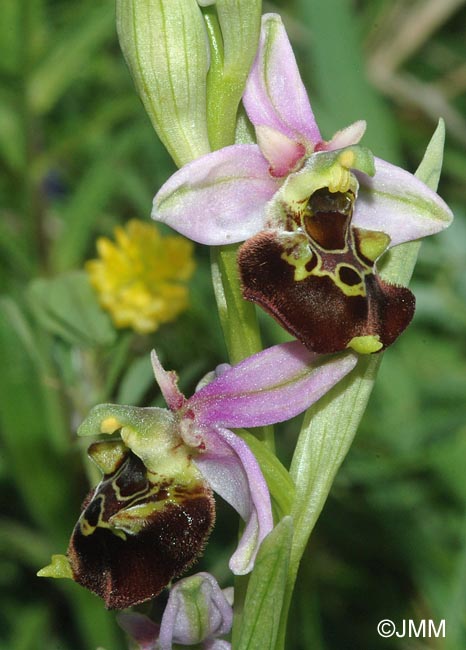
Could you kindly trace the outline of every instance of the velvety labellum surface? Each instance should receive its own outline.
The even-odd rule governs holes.
[[[389,245],[389,238],[384,233],[360,229],[350,226],[355,196],[350,192],[331,192],[325,187],[313,194],[300,211],[286,213],[287,231],[266,230],[246,241],[239,251],[238,258],[244,297],[258,304],[274,317],[282,326],[310,349],[319,353],[332,353],[351,347],[362,352],[376,352],[390,345],[407,326],[413,317],[415,303],[414,296],[407,288],[390,285],[379,278],[375,271],[375,261]]]
[[[184,486],[171,478],[158,476],[150,473],[139,458],[119,442],[111,442],[92,444],[89,452],[98,456],[103,445],[107,448],[115,445],[111,459],[113,467],[106,467],[102,481],[84,502],[82,514],[73,532],[68,551],[74,580],[103,598],[107,608],[122,609],[155,597],[170,581],[188,568],[201,553],[214,523],[215,513],[212,493],[202,480],[192,480]]]

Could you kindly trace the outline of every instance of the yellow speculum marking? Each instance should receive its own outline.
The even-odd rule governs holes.
[[[321,269],[321,262],[319,259],[319,264],[307,275],[313,275],[319,277],[330,277],[336,286],[348,297],[359,296],[366,297],[366,291],[364,282],[354,285],[348,285],[341,281],[338,274],[339,268],[343,266],[347,267],[349,264],[339,264],[335,267],[335,271],[333,272]]]
[[[294,280],[299,281],[303,280],[309,276],[313,274],[312,271],[309,271],[305,268],[307,263],[312,259],[313,254],[310,250],[308,254],[301,256],[297,257],[292,253],[287,253],[286,251],[281,254],[281,258],[289,264],[294,267]]]
[[[352,285],[348,285],[341,281],[338,274],[339,268],[350,266],[346,263],[337,265],[334,272],[322,269],[322,261],[317,254],[318,264],[310,271],[306,269],[306,265],[312,258],[313,254],[310,250],[308,255],[296,257],[291,253],[283,252],[280,257],[289,264],[294,267],[294,280],[297,282],[304,280],[310,276],[321,277],[328,276],[341,291],[348,297],[359,296],[366,297],[366,292],[365,285],[363,281],[358,284]],[[372,272],[370,270],[363,272],[363,276]]]
[[[149,472],[149,476],[156,480],[149,481],[149,486],[127,496],[122,496],[117,481],[124,468],[120,468],[113,478],[111,484],[116,497],[119,502],[129,502],[127,506],[123,507],[106,521],[102,518],[105,507],[105,494],[100,494],[95,498],[100,500],[99,516],[95,525],[91,525],[84,515],[80,518],[79,524],[82,536],[91,536],[97,528],[107,529],[123,540],[127,539],[127,534],[134,535],[139,533],[145,526],[148,518],[154,513],[163,511],[170,504],[176,504],[191,498],[195,498],[198,496],[196,491],[199,481],[196,477],[188,479],[180,475],[180,482],[175,478],[171,483],[163,487],[167,495],[164,499],[159,499],[152,501],[147,501],[151,496],[157,495],[164,484],[164,478]]]
[[[366,291],[364,282],[362,277],[361,282],[357,284],[353,285],[349,285],[345,283],[340,279],[339,274],[339,269],[343,267],[347,267],[351,265],[346,264],[338,264],[335,269],[335,273],[329,274],[334,282],[346,296],[359,296],[366,297]],[[357,273],[360,274],[354,267],[350,267]],[[363,275],[367,275],[364,272]]]
[[[102,519],[102,514],[104,509],[105,503],[105,496],[101,493],[97,498],[101,500],[99,514],[96,525],[91,525],[83,514],[79,520],[80,530],[83,536],[88,536],[94,533],[97,527],[111,529],[110,524]],[[122,539],[127,539],[124,535]]]

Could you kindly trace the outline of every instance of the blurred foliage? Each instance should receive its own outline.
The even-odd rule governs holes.
[[[82,499],[95,477],[73,432],[90,407],[101,400],[162,404],[154,388],[147,352],[156,345],[165,366],[181,371],[181,388],[189,393],[204,373],[226,358],[210,282],[208,250],[197,248],[198,269],[191,283],[190,309],[175,322],[146,337],[115,331],[90,293],[80,269],[95,253],[94,240],[132,217],[148,218],[153,194],[175,167],[159,143],[135,93],[116,40],[113,1],[3,0],[0,24],[0,287],[1,297],[0,342],[0,428],[3,447],[0,476],[4,507],[0,521],[0,649],[120,650],[126,646],[123,636],[97,598],[72,583],[36,579],[35,573],[54,553],[64,551]],[[455,650],[466,645],[466,477],[465,333],[466,318],[466,185],[466,80],[465,1],[358,0],[264,2],[264,10],[279,10],[284,16],[325,137],[359,117],[370,121],[365,143],[379,155],[414,170],[440,115],[446,118],[448,137],[440,192],[455,210],[456,222],[450,230],[423,244],[413,286],[418,305],[414,324],[387,354],[362,429],[341,471],[303,562],[290,625],[289,650],[328,650],[352,647]],[[446,620],[446,639],[379,639],[375,627],[381,618]],[[219,524],[201,566],[228,580],[224,562],[234,531],[226,508],[219,506]],[[282,459],[289,458],[298,427],[294,421],[279,429]],[[284,336],[270,320],[261,316],[267,345]]]

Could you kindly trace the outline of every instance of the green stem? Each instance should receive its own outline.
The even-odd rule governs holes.
[[[230,361],[236,363],[262,349],[261,340],[255,307],[244,300],[242,296],[236,258],[238,244],[211,248],[211,262],[213,283],[217,306]],[[208,7],[203,12],[210,44],[211,61],[207,81],[207,107],[209,140],[212,150],[234,144],[238,106],[242,91],[238,84],[238,80],[225,74],[223,39],[215,7]],[[237,646],[240,634],[243,610],[249,580],[249,576],[235,576],[235,588],[234,621],[232,635],[233,648]],[[256,436],[263,441],[273,453],[275,447],[273,427],[262,427],[255,430]]]
[[[252,303],[245,301],[241,294],[237,263],[238,244],[211,248],[212,273],[214,290],[220,319],[231,363],[237,363],[246,357],[255,353],[261,349],[261,342],[255,307]]]
[[[296,497],[292,513],[295,531],[278,637],[275,650],[284,650],[288,614],[300,561],[316,522],[326,501],[336,475],[351,446],[371,394],[382,358],[381,354],[368,357],[361,357],[355,370],[343,381],[307,411],[290,468],[290,473],[296,487]],[[395,247],[384,261],[381,274],[384,279],[395,284],[408,284],[414,269],[420,245],[418,241]],[[440,171],[444,137],[444,125],[440,122],[416,175],[433,189],[437,187]]]

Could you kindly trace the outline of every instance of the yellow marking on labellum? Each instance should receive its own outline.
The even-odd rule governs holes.
[[[375,262],[380,255],[388,248],[390,241],[390,237],[383,232],[359,229],[359,248],[363,256],[372,261]]]
[[[138,503],[120,510],[109,519],[109,523],[114,533],[116,529],[133,535],[137,534],[146,526],[151,516],[157,513],[165,510],[167,506],[171,504],[176,505],[191,499],[197,499],[199,495],[198,487],[203,485],[199,481],[194,480],[186,486],[182,486],[181,492],[179,485],[171,485],[165,488],[167,496],[163,499],[152,501],[146,501],[151,494],[157,494],[160,485],[153,485],[153,489],[147,492],[142,503]]]
[[[125,496],[121,492],[117,482],[112,482],[115,495],[119,502],[128,502],[136,500],[141,496],[146,498],[149,493],[153,492],[146,487],[141,488],[141,490],[132,493]]]
[[[105,500],[105,496],[101,494],[95,497],[95,501],[100,500],[99,514],[95,525],[90,524],[83,513],[79,520],[79,525],[81,532],[83,536],[87,536],[92,535],[97,527],[110,528],[107,522],[103,521],[102,516],[104,508]],[[92,500],[94,503],[94,496]]]
[[[289,253],[285,251],[281,254],[281,258],[289,264],[294,267],[294,280],[298,282],[303,280],[314,273],[312,270],[310,271],[306,269],[306,264],[312,260],[313,254],[309,249],[309,252],[303,256],[297,256],[292,252]]]
[[[110,434],[121,428],[121,423],[115,417],[111,416],[101,421],[100,429],[102,433]]]
[[[80,527],[81,533],[85,536],[87,536],[92,535],[97,526],[93,526],[83,517],[80,522]]]
[[[313,275],[317,277],[329,277],[342,292],[345,295],[349,297],[356,296],[366,296],[366,289],[363,281],[354,285],[350,285],[341,280],[338,272],[340,267],[349,266],[346,264],[338,264],[336,267],[334,272],[321,269],[320,260],[319,263],[308,275]]]
[[[79,524],[80,530],[83,536],[87,537],[93,534],[97,528],[103,528],[108,529],[118,537],[119,537],[124,541],[126,540],[126,536],[124,532],[116,529],[108,522],[103,519],[103,515],[105,500],[105,496],[101,494],[95,498],[101,500],[98,519],[95,525],[90,524],[83,513],[79,520]]]
[[[334,271],[331,271],[322,269],[322,260],[319,255],[309,250],[306,254],[296,257],[293,251],[291,252],[284,251],[281,255],[282,259],[294,268],[294,280],[297,282],[302,281],[310,276],[321,277],[329,277],[340,290],[348,297],[359,296],[366,297],[366,289],[364,281],[364,276],[371,273],[371,269],[357,271],[357,269],[346,263],[341,263],[336,266]],[[347,282],[341,277],[342,271],[347,269],[360,277],[360,281],[353,284]],[[310,270],[305,267],[312,259],[314,254],[318,263]]]
[[[377,352],[383,348],[383,344],[380,340],[379,335],[365,335],[361,336],[353,337],[349,343],[347,344],[347,348],[351,348],[360,354],[371,354]]]
[[[346,296],[366,296],[366,291],[365,284],[362,277],[355,268],[348,264],[341,264],[341,263],[336,266],[334,274],[329,274],[336,284]],[[360,282],[350,284],[342,278],[342,271],[347,269],[349,269],[359,276]]]
[[[130,535],[137,535],[143,528],[147,526],[149,518],[154,514],[165,510],[168,504],[177,502],[169,498],[158,501],[139,504],[126,509],[121,510],[114,515],[109,520],[109,526],[114,534],[124,534],[122,531]]]

